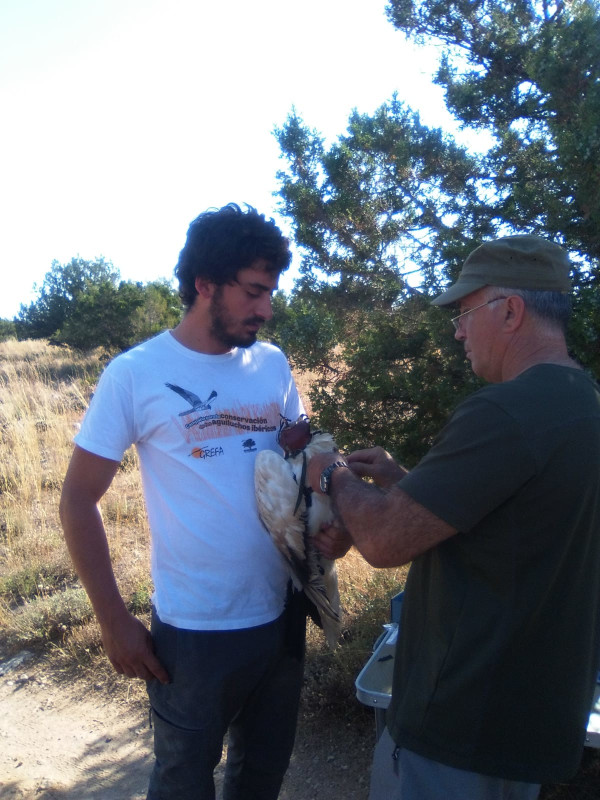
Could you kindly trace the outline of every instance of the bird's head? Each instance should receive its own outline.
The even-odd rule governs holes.
[[[320,430],[311,430],[309,417],[302,415],[294,422],[282,417],[278,438],[278,442],[285,452],[285,458],[294,458],[300,453],[304,451],[309,459],[315,452],[338,452],[338,448],[331,434]]]
[[[292,457],[303,450],[310,442],[313,435],[311,431],[309,418],[305,415],[302,415],[294,422],[282,417],[280,428],[277,438],[280,445],[285,452],[287,457]]]

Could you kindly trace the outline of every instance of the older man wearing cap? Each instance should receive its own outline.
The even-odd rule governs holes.
[[[478,800],[536,798],[542,783],[567,780],[578,770],[600,654],[600,397],[598,387],[569,356],[564,335],[571,305],[568,256],[558,245],[530,235],[501,238],[481,245],[469,255],[456,283],[432,302],[439,306],[457,304],[459,313],[451,320],[475,373],[490,383],[461,403],[418,466],[408,474],[381,447],[353,453],[343,462],[338,453],[312,458],[308,478],[314,490],[330,493],[347,532],[346,540],[336,528],[321,532],[319,547],[329,557],[339,556],[352,541],[371,565],[385,568],[412,562],[407,580],[387,726],[376,748],[370,800]]]

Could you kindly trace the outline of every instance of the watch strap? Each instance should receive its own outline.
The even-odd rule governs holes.
[[[331,490],[331,477],[334,471],[338,468],[349,468],[349,465],[344,461],[338,460],[324,469],[320,477],[320,486],[321,490],[324,494],[329,495]]]

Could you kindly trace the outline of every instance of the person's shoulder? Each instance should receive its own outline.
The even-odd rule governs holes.
[[[480,403],[502,403],[503,401],[536,391],[538,384],[544,383],[547,376],[541,376],[536,372],[536,368],[532,367],[509,380],[486,384],[467,397],[462,404],[473,405]]]
[[[502,417],[515,401],[515,394],[514,387],[510,387],[507,383],[486,384],[462,400],[455,409],[450,420],[456,422],[474,417],[481,416],[491,419],[499,413]]]
[[[263,340],[257,340],[252,347],[253,349],[267,353],[277,353],[283,355],[282,350],[278,346],[271,342]]]
[[[510,380],[485,385],[468,397],[456,408],[464,413],[475,412],[487,409],[486,413],[490,413],[489,409],[495,409],[499,412],[520,418],[527,414],[535,416],[540,414],[541,410],[560,402],[562,398],[582,392],[582,382],[590,383],[583,371],[549,363],[532,366]]]
[[[147,353],[154,353],[158,350],[164,350],[168,348],[172,337],[170,330],[164,330],[154,336],[135,345],[120,354],[118,358],[130,359],[140,357]]]
[[[115,356],[108,364],[105,371],[116,374],[135,370],[138,366],[145,365],[149,359],[157,359],[160,355],[168,350],[169,342],[168,338],[170,335],[169,331],[164,331],[151,338],[139,343]]]
[[[287,358],[281,349],[276,345],[270,342],[259,340],[254,343],[250,349],[252,357],[263,362],[268,361],[275,363],[280,362],[287,364]]]

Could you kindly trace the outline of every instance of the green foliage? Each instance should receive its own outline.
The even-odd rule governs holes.
[[[51,641],[62,640],[73,627],[81,625],[92,617],[93,612],[85,591],[80,587],[67,587],[61,592],[40,595],[29,600],[12,615],[4,633],[6,641],[10,646],[33,646]]]
[[[597,378],[600,374],[600,294],[599,290],[600,278],[600,267],[595,266],[589,272],[585,272],[577,276],[575,288],[574,311],[569,332],[569,338],[572,349],[582,364]]]
[[[322,370],[334,374],[338,372],[329,357],[331,351],[338,343],[343,331],[335,314],[323,301],[323,294],[312,294],[307,291],[302,294],[295,294],[289,303],[281,292],[273,298],[273,318],[263,329],[263,336],[273,341],[285,351],[292,366],[301,371],[309,371]]]
[[[347,133],[327,150],[318,134],[308,129],[294,112],[276,134],[289,166],[288,172],[280,172],[282,211],[293,219],[296,239],[305,250],[300,272],[308,278],[305,284],[321,290],[314,280],[334,278],[339,282],[337,294],[351,305],[389,307],[398,299],[408,274],[424,269],[429,279],[437,278],[432,266],[444,261],[459,261],[475,236],[489,234],[493,229],[489,223],[480,224],[477,182],[480,177],[476,161],[440,131],[428,129],[420,123],[419,117],[394,98],[370,116],[354,112],[350,117]]]
[[[539,2],[520,0],[484,0],[480,2],[425,0],[390,0],[387,13],[395,26],[411,37],[435,39],[445,47],[436,81],[445,88],[448,108],[464,125],[491,133],[496,143],[481,162],[494,195],[489,209],[507,224],[559,239],[569,248],[592,260],[600,258],[600,17],[597,3],[586,0]]]
[[[182,313],[181,303],[177,292],[169,284],[166,280],[158,280],[143,285],[143,302],[135,311],[133,317],[133,339],[138,342],[148,338],[167,328],[173,328],[180,322]]]
[[[345,366],[344,374],[337,380],[333,391],[321,385],[312,401],[321,423],[326,429],[334,429],[339,444],[347,448],[371,446],[384,443],[387,449],[408,467],[415,466],[458,401],[479,384],[464,368],[462,349],[454,342],[447,317],[432,309],[423,297],[415,296],[405,301],[395,313],[373,312],[364,316],[362,325],[343,347],[340,360]]]
[[[10,339],[17,339],[17,329],[14,320],[13,321],[6,319],[0,319],[0,341],[6,341]]]
[[[53,340],[81,350],[88,350],[100,345],[110,351],[121,351],[179,322],[179,310],[175,305],[174,294],[166,284],[155,283],[145,286],[139,283],[121,282],[117,287],[107,282],[89,286],[81,295],[71,315],[63,327],[52,336]]]
[[[430,309],[425,297],[442,286],[438,264],[448,263],[457,268],[471,248],[472,238],[489,234],[491,226],[478,214],[477,166],[471,156],[437,131],[428,130],[394,98],[370,117],[353,113],[346,134],[328,150],[315,132],[309,131],[294,113],[277,135],[289,161],[289,172],[280,174],[284,212],[294,220],[296,239],[303,249],[302,278],[278,323],[277,339],[296,367],[316,372],[317,378],[311,399],[321,425],[334,431],[341,446],[384,444],[410,466],[424,451],[456,401],[473,383],[460,365],[461,358],[446,314]],[[424,284],[420,292],[411,287],[409,280],[420,272]]]
[[[181,314],[178,296],[166,281],[157,281],[147,284],[119,281],[119,274],[110,263],[101,258],[91,262],[75,257],[69,264],[62,265],[54,261],[39,290],[39,297],[27,307],[22,306],[16,325],[20,338],[48,338],[53,344],[65,344],[82,351],[100,347],[112,352],[123,350],[177,323]]]
[[[50,338],[65,325],[71,316],[80,298],[91,286],[100,285],[105,283],[113,285],[118,280],[118,272],[102,257],[89,262],[76,256],[67,264],[63,265],[54,260],[41,285],[33,287],[38,291],[38,298],[27,307],[22,304],[18,317],[18,330],[21,338]]]
[[[491,192],[486,214],[507,229],[538,233],[564,245],[572,254],[575,264],[575,312],[570,341],[575,357],[596,375],[600,376],[600,335],[597,300],[600,252],[600,14],[598,4],[589,0],[538,2],[485,0],[476,4],[459,0],[454,2],[390,0],[387,13],[395,26],[417,40],[426,35],[445,46],[436,81],[445,87],[448,107],[464,125],[493,134],[495,144],[481,160],[482,172]]]
[[[150,583],[146,582],[133,591],[128,606],[131,613],[136,615],[149,614],[151,611],[151,603],[152,587]]]
[[[31,562],[20,570],[9,574],[0,578],[0,597],[10,606],[23,604],[32,599],[51,594],[56,590],[63,588],[73,580],[73,572],[71,568],[65,569],[64,565],[52,564],[42,564]]]
[[[491,134],[489,152],[469,152],[439,130],[423,127],[418,116],[393,97],[372,115],[350,114],[347,131],[329,146],[293,112],[276,134],[288,167],[279,174],[281,211],[291,219],[302,254],[301,279],[287,305],[277,313],[276,338],[297,366],[317,373],[312,400],[320,424],[332,430],[343,445],[381,443],[410,465],[424,453],[452,407],[478,384],[464,364],[445,311],[431,307],[428,301],[456,276],[465,257],[481,241],[501,234],[533,232],[559,242],[569,249],[574,265],[576,315],[569,337],[574,355],[595,374],[600,375],[598,282],[600,247],[600,27],[598,5],[584,0],[552,4],[522,0],[449,0],[390,0],[386,12],[395,26],[417,40],[437,39],[442,53],[437,80],[446,90],[447,105],[464,127]]]

